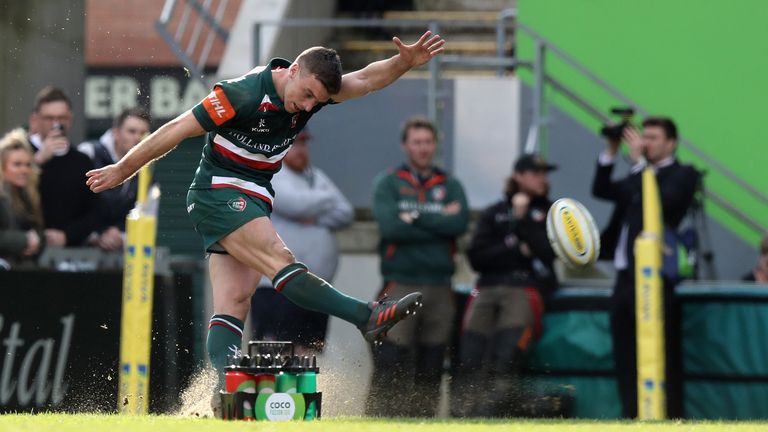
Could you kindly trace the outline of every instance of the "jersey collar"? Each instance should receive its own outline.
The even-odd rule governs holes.
[[[432,171],[430,175],[426,177],[422,177],[417,173],[411,170],[410,166],[406,163],[399,167],[395,174],[399,177],[402,178],[416,186],[423,185],[429,185],[429,187],[444,182],[446,178],[446,173],[436,166],[432,166]]]
[[[278,107],[280,110],[284,110],[284,104],[281,98],[278,94],[274,84],[271,71],[277,68],[289,68],[292,63],[286,59],[280,58],[274,58],[269,61],[267,68],[262,72],[266,74],[266,89],[268,97],[271,99],[271,103]]]

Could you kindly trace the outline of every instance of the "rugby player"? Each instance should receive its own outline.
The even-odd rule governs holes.
[[[269,218],[275,198],[270,182],[296,137],[314,114],[327,105],[359,97],[388,86],[410,69],[424,64],[443,51],[445,42],[440,36],[426,32],[414,44],[406,45],[397,37],[392,39],[399,53],[390,58],[372,63],[360,70],[342,75],[340,58],[334,50],[322,47],[308,48],[292,62],[279,58],[272,59],[267,66],[258,67],[238,78],[219,82],[202,102],[164,125],[137,145],[118,162],[87,173],[87,185],[96,193],[118,186],[136,173],[145,165],[171,151],[183,140],[207,133],[202,157],[187,196],[187,210],[209,254],[209,270],[213,292],[214,314],[210,321],[207,342],[208,355],[221,380],[227,357],[241,348],[243,323],[250,308],[250,300],[262,275],[270,278],[275,288],[299,307],[336,316],[357,326],[367,341],[375,341],[400,320],[413,313],[421,304],[421,293],[412,293],[398,300],[385,300],[369,303],[344,295],[298,262],[274,230]]]

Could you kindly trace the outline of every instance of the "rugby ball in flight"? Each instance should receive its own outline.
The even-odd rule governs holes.
[[[548,212],[546,222],[547,237],[556,255],[567,265],[571,267],[582,267],[590,265],[597,261],[600,249],[600,236],[593,218],[587,209],[579,201],[569,198],[561,198],[554,202]]]

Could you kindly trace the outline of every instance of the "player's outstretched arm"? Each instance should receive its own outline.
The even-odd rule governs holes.
[[[202,135],[205,131],[194,116],[191,111],[187,111],[161,127],[134,147],[117,163],[86,172],[87,179],[86,183],[92,191],[98,193],[120,185],[139,171],[141,167],[173,150],[180,142],[187,138]]]
[[[411,68],[420,66],[428,62],[435,56],[444,51],[445,41],[438,35],[432,35],[431,31],[426,31],[415,44],[405,45],[397,36],[392,39],[399,52],[391,58],[372,63],[360,70],[346,74],[342,78],[342,83],[340,93],[333,95],[332,99],[339,102],[362,96],[385,87],[391,84]]]

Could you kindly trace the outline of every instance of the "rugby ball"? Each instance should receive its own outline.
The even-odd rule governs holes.
[[[556,255],[567,265],[571,267],[582,267],[590,265],[597,261],[600,249],[600,240],[599,233],[593,218],[587,209],[579,201],[569,198],[561,198],[554,202],[548,212],[546,222],[547,237]]]

